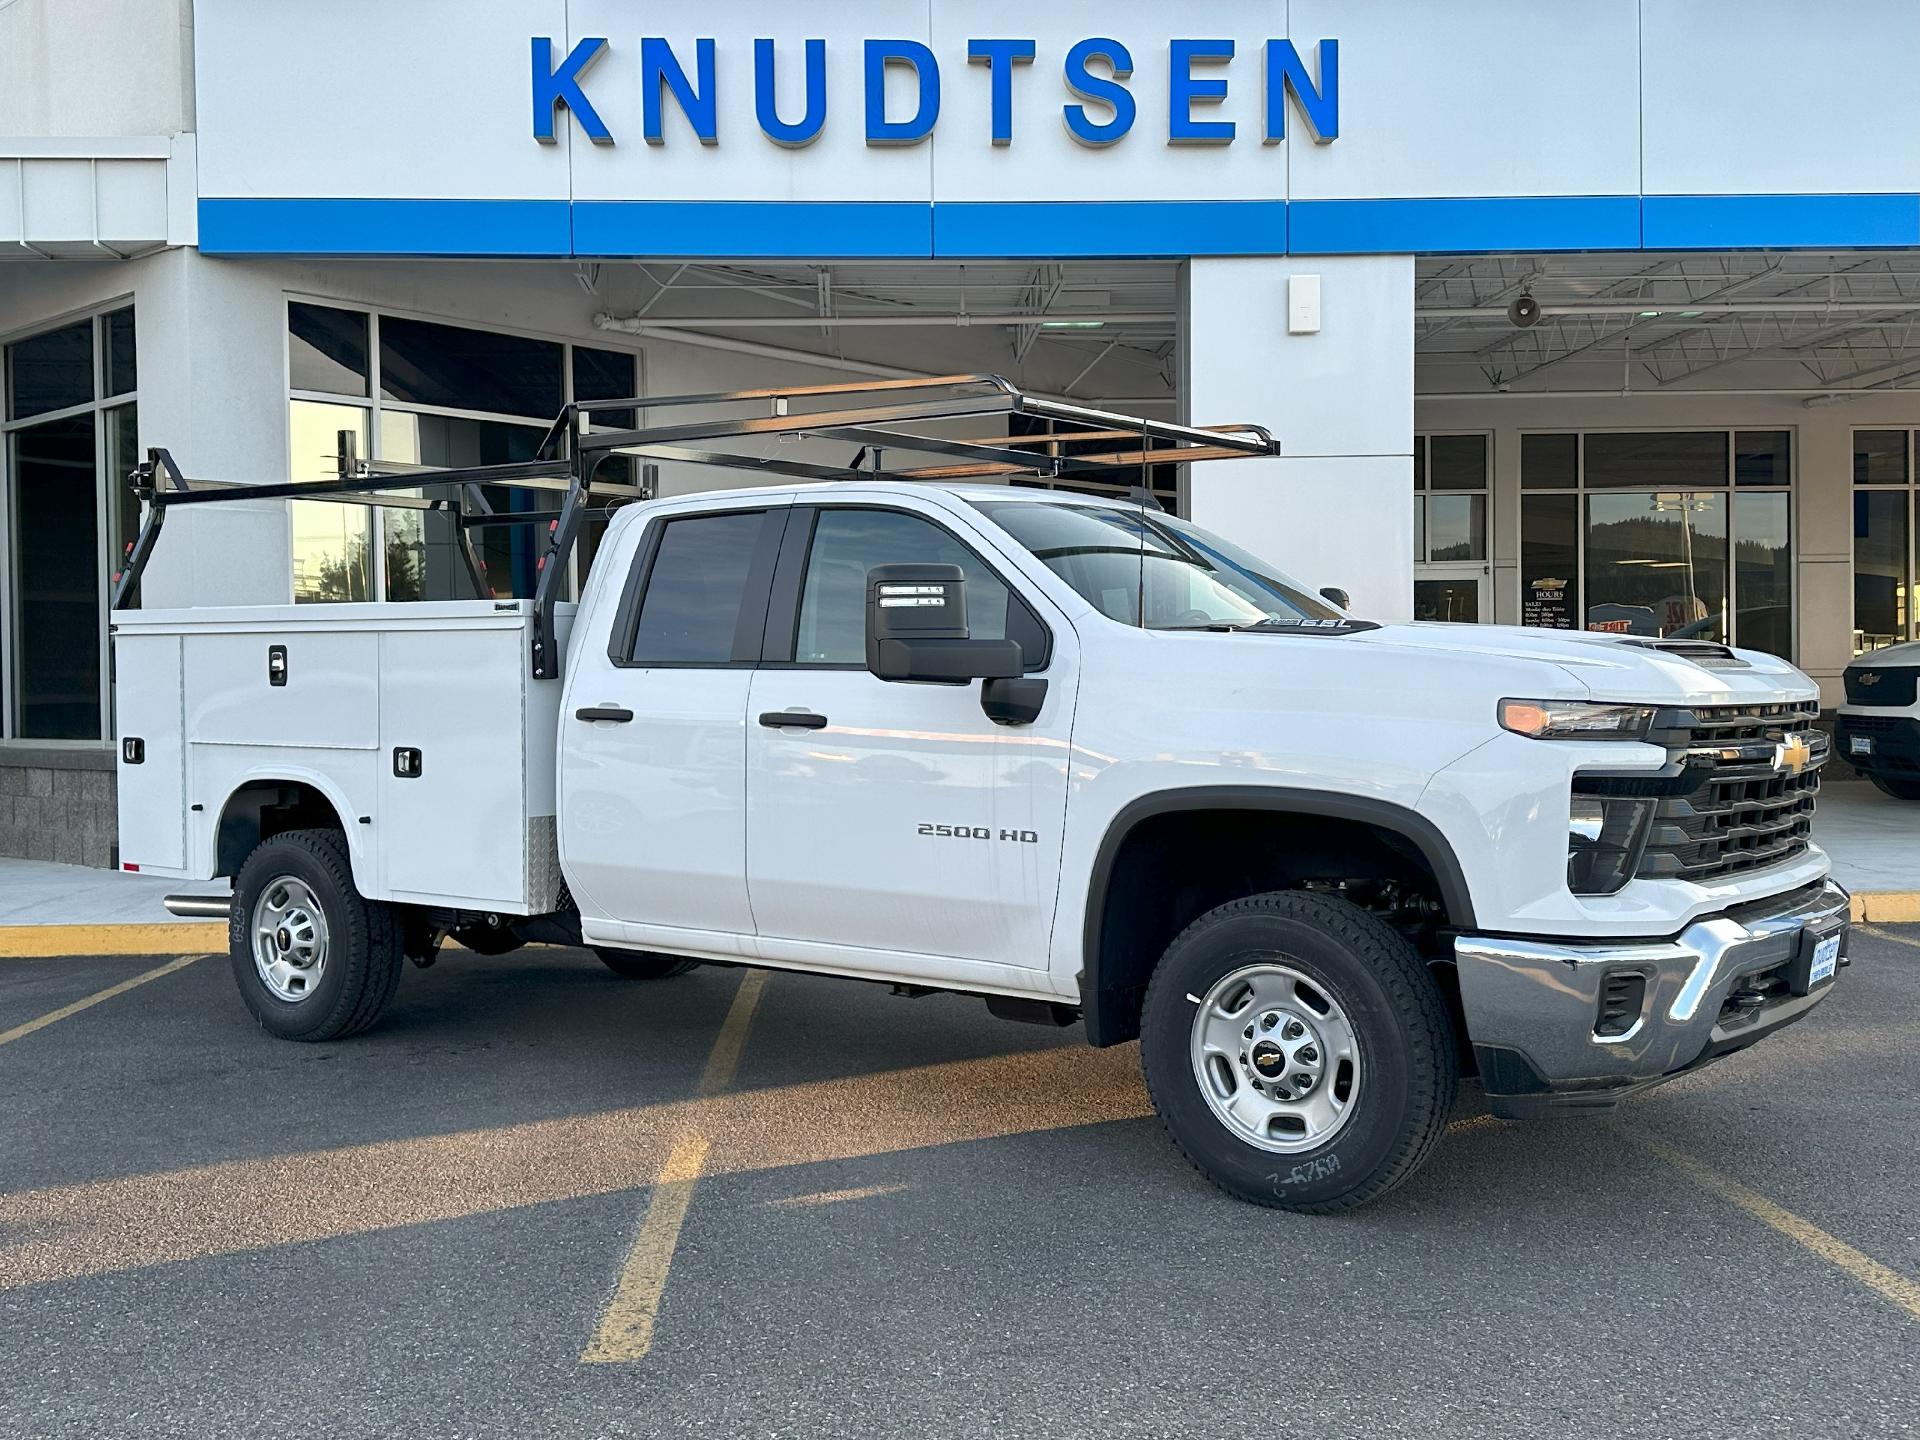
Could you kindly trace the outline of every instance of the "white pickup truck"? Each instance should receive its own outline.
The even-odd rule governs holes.
[[[1074,476],[1044,459],[1125,441],[1141,463],[1272,442],[1074,413],[1067,443],[991,441],[993,459],[798,485],[811,467],[763,445],[729,462],[774,471],[773,485],[628,505],[614,513],[576,609],[552,599],[116,613],[122,857],[126,868],[188,879],[232,876],[231,942],[234,979],[260,1023],[288,1039],[332,1040],[375,1022],[409,959],[428,962],[445,935],[484,953],[532,940],[589,945],[621,975],[664,978],[701,962],[802,970],[983,996],[996,1015],[1084,1027],[1094,1046],[1139,1039],[1147,1083],[1172,1139],[1221,1188],[1261,1204],[1320,1213],[1364,1204],[1412,1173],[1442,1136],[1461,1076],[1477,1076],[1497,1115],[1594,1108],[1752,1044],[1818,1005],[1845,961],[1849,903],[1808,834],[1825,743],[1814,684],[1781,659],[1717,646],[1509,628],[1366,623],[1222,539],[1136,500],[954,480],[964,474]],[[808,441],[877,438],[886,406],[799,415],[786,391],[766,421]],[[612,433],[626,453],[662,459],[719,432],[688,425]],[[586,490],[574,484],[552,526],[558,555]],[[950,461],[965,449],[948,432],[927,444]],[[1015,413],[1070,418],[1017,394]],[[173,502],[165,464],[144,479]]]

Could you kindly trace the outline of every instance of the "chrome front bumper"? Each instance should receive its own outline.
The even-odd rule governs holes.
[[[1845,964],[1850,899],[1845,890],[1830,881],[1697,921],[1672,940],[1586,945],[1467,935],[1455,940],[1455,955],[1465,1019],[1490,1106],[1496,1114],[1514,1117],[1558,1110],[1606,1108],[1625,1095],[1735,1051],[1807,1014],[1832,991],[1832,980],[1798,994],[1795,973],[1809,929],[1824,936],[1839,927],[1841,964]]]

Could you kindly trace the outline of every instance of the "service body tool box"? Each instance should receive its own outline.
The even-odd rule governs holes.
[[[532,601],[513,600],[120,611],[113,615],[122,864],[182,879],[216,874],[221,814],[236,791],[275,783],[309,785],[327,798],[348,834],[358,889],[369,898],[517,914],[547,913],[559,904],[555,754],[561,681],[532,679],[528,660],[534,624]],[[560,605],[554,621],[563,645],[576,607]]]

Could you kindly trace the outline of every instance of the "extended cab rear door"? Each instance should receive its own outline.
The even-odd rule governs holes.
[[[870,952],[872,967],[953,977],[966,971],[888,962],[886,956],[931,957],[1029,969],[1045,969],[1059,881],[1077,657],[1073,632],[1042,596],[1023,597],[1017,576],[990,560],[986,547],[947,511],[906,498],[849,498],[793,508],[774,585],[763,662],[753,679],[749,703],[747,844],[750,895],[765,958],[857,969],[858,951]],[[982,686],[879,681],[865,666],[865,578],[873,566],[897,563],[960,564],[964,573],[971,636],[1020,640],[1030,675],[1048,681],[1048,697],[1035,724],[997,725],[982,710]]]
[[[590,938],[737,954],[749,953],[754,926],[745,882],[745,730],[751,677],[761,649],[770,582],[788,512],[784,498],[764,503],[671,507],[649,517],[635,542],[603,558],[625,572],[596,575],[596,584],[619,590],[612,621],[578,626],[560,722],[560,827],[563,864]]]

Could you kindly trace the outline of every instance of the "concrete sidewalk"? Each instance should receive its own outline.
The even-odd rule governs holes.
[[[0,859],[0,926],[197,923],[175,920],[161,906],[162,897],[170,893],[227,894],[227,882],[188,882],[35,861]],[[1820,798],[1814,837],[1832,856],[1835,878],[1857,895],[1905,896],[1916,912],[1913,916],[1877,915],[1876,920],[1920,919],[1920,803],[1891,800],[1865,782],[1843,781],[1826,784]]]

